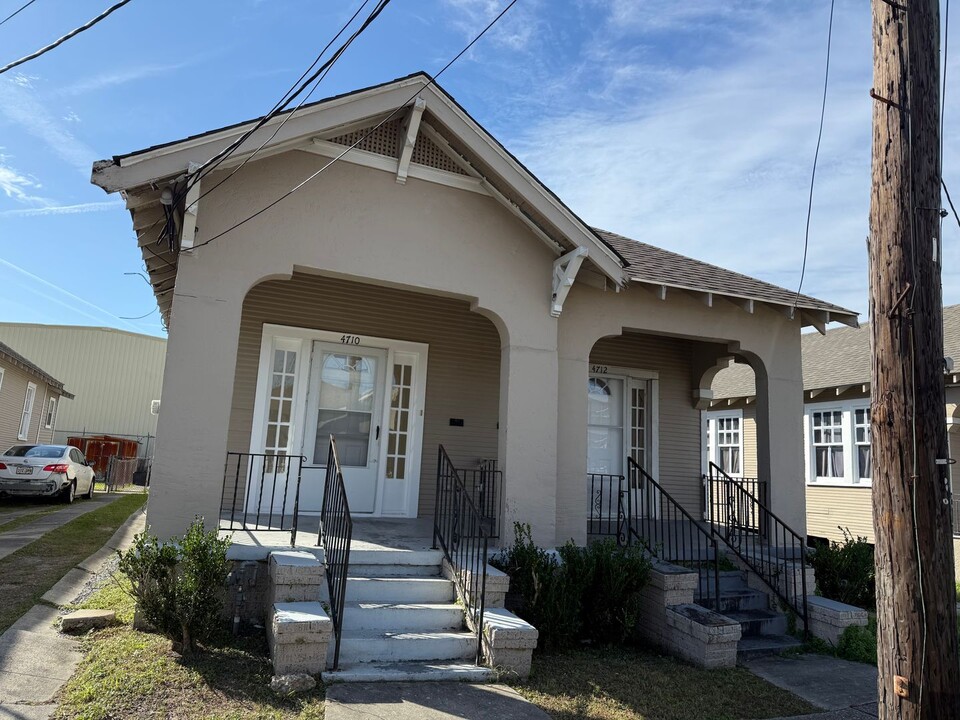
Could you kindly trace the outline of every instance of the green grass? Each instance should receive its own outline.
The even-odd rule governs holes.
[[[578,649],[562,654],[535,654],[530,680],[512,683],[521,694],[557,720],[724,720],[773,718],[814,712],[815,708],[792,694],[768,683],[742,668],[706,670],[643,649],[623,648]]]
[[[121,497],[107,505],[77,518],[50,532],[0,561],[0,632],[4,631],[74,566],[101,548],[121,524],[146,501],[146,495],[131,495]]]
[[[55,717],[59,720],[99,720],[141,716],[148,707],[151,717],[188,718],[243,718],[321,720],[324,713],[324,693],[322,685],[312,692],[290,698],[279,697],[268,688],[272,670],[264,637],[234,638],[227,635],[190,658],[183,658],[171,651],[171,643],[159,635],[135,631],[129,625],[135,607],[132,598],[115,582],[111,582],[83,603],[83,607],[113,609],[126,624],[91,633],[81,640],[85,656],[74,675],[61,692]]]

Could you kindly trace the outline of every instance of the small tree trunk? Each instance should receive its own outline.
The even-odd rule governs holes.
[[[185,656],[193,654],[194,649],[194,642],[190,632],[189,626],[186,622],[181,624],[182,632],[182,640],[181,655]]]

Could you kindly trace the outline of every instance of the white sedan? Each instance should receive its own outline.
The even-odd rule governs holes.
[[[94,471],[78,448],[67,445],[40,445],[20,444],[10,448],[0,456],[0,495],[6,494],[21,496],[58,496],[63,502],[72,503],[77,494],[92,499],[94,491]]]

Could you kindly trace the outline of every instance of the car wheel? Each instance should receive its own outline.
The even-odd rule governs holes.
[[[84,496],[87,500],[92,500],[94,496],[94,491],[95,479],[91,479],[88,490]]]
[[[75,498],[76,492],[76,482],[71,482],[62,492],[62,501],[66,504],[72,504]]]

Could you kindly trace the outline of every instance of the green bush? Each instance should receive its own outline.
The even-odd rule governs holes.
[[[606,644],[622,644],[632,636],[640,619],[640,592],[648,580],[650,563],[639,548],[620,548],[612,539],[582,547],[568,543],[555,554],[533,544],[529,525],[516,523],[514,545],[491,560],[491,564],[509,574],[511,579],[511,595],[519,599],[513,608],[518,615],[538,628],[541,647],[563,648],[581,640]]]
[[[817,547],[811,555],[811,562],[814,568],[818,592],[824,597],[873,611],[876,606],[874,547],[863,537],[853,537],[847,529],[840,528],[844,536],[842,543],[833,542]]]
[[[875,617],[870,616],[867,626],[850,626],[845,629],[839,638],[836,650],[836,656],[849,660],[877,665],[877,627]]]
[[[183,537],[161,543],[156,537],[145,533],[137,535],[131,548],[120,555],[119,570],[130,582],[129,592],[136,601],[137,609],[147,623],[179,645],[181,653],[190,655],[196,648],[196,642],[208,639],[220,628],[226,581],[229,569],[226,554],[231,540],[219,538],[216,530],[205,532],[202,518],[197,518]]]

